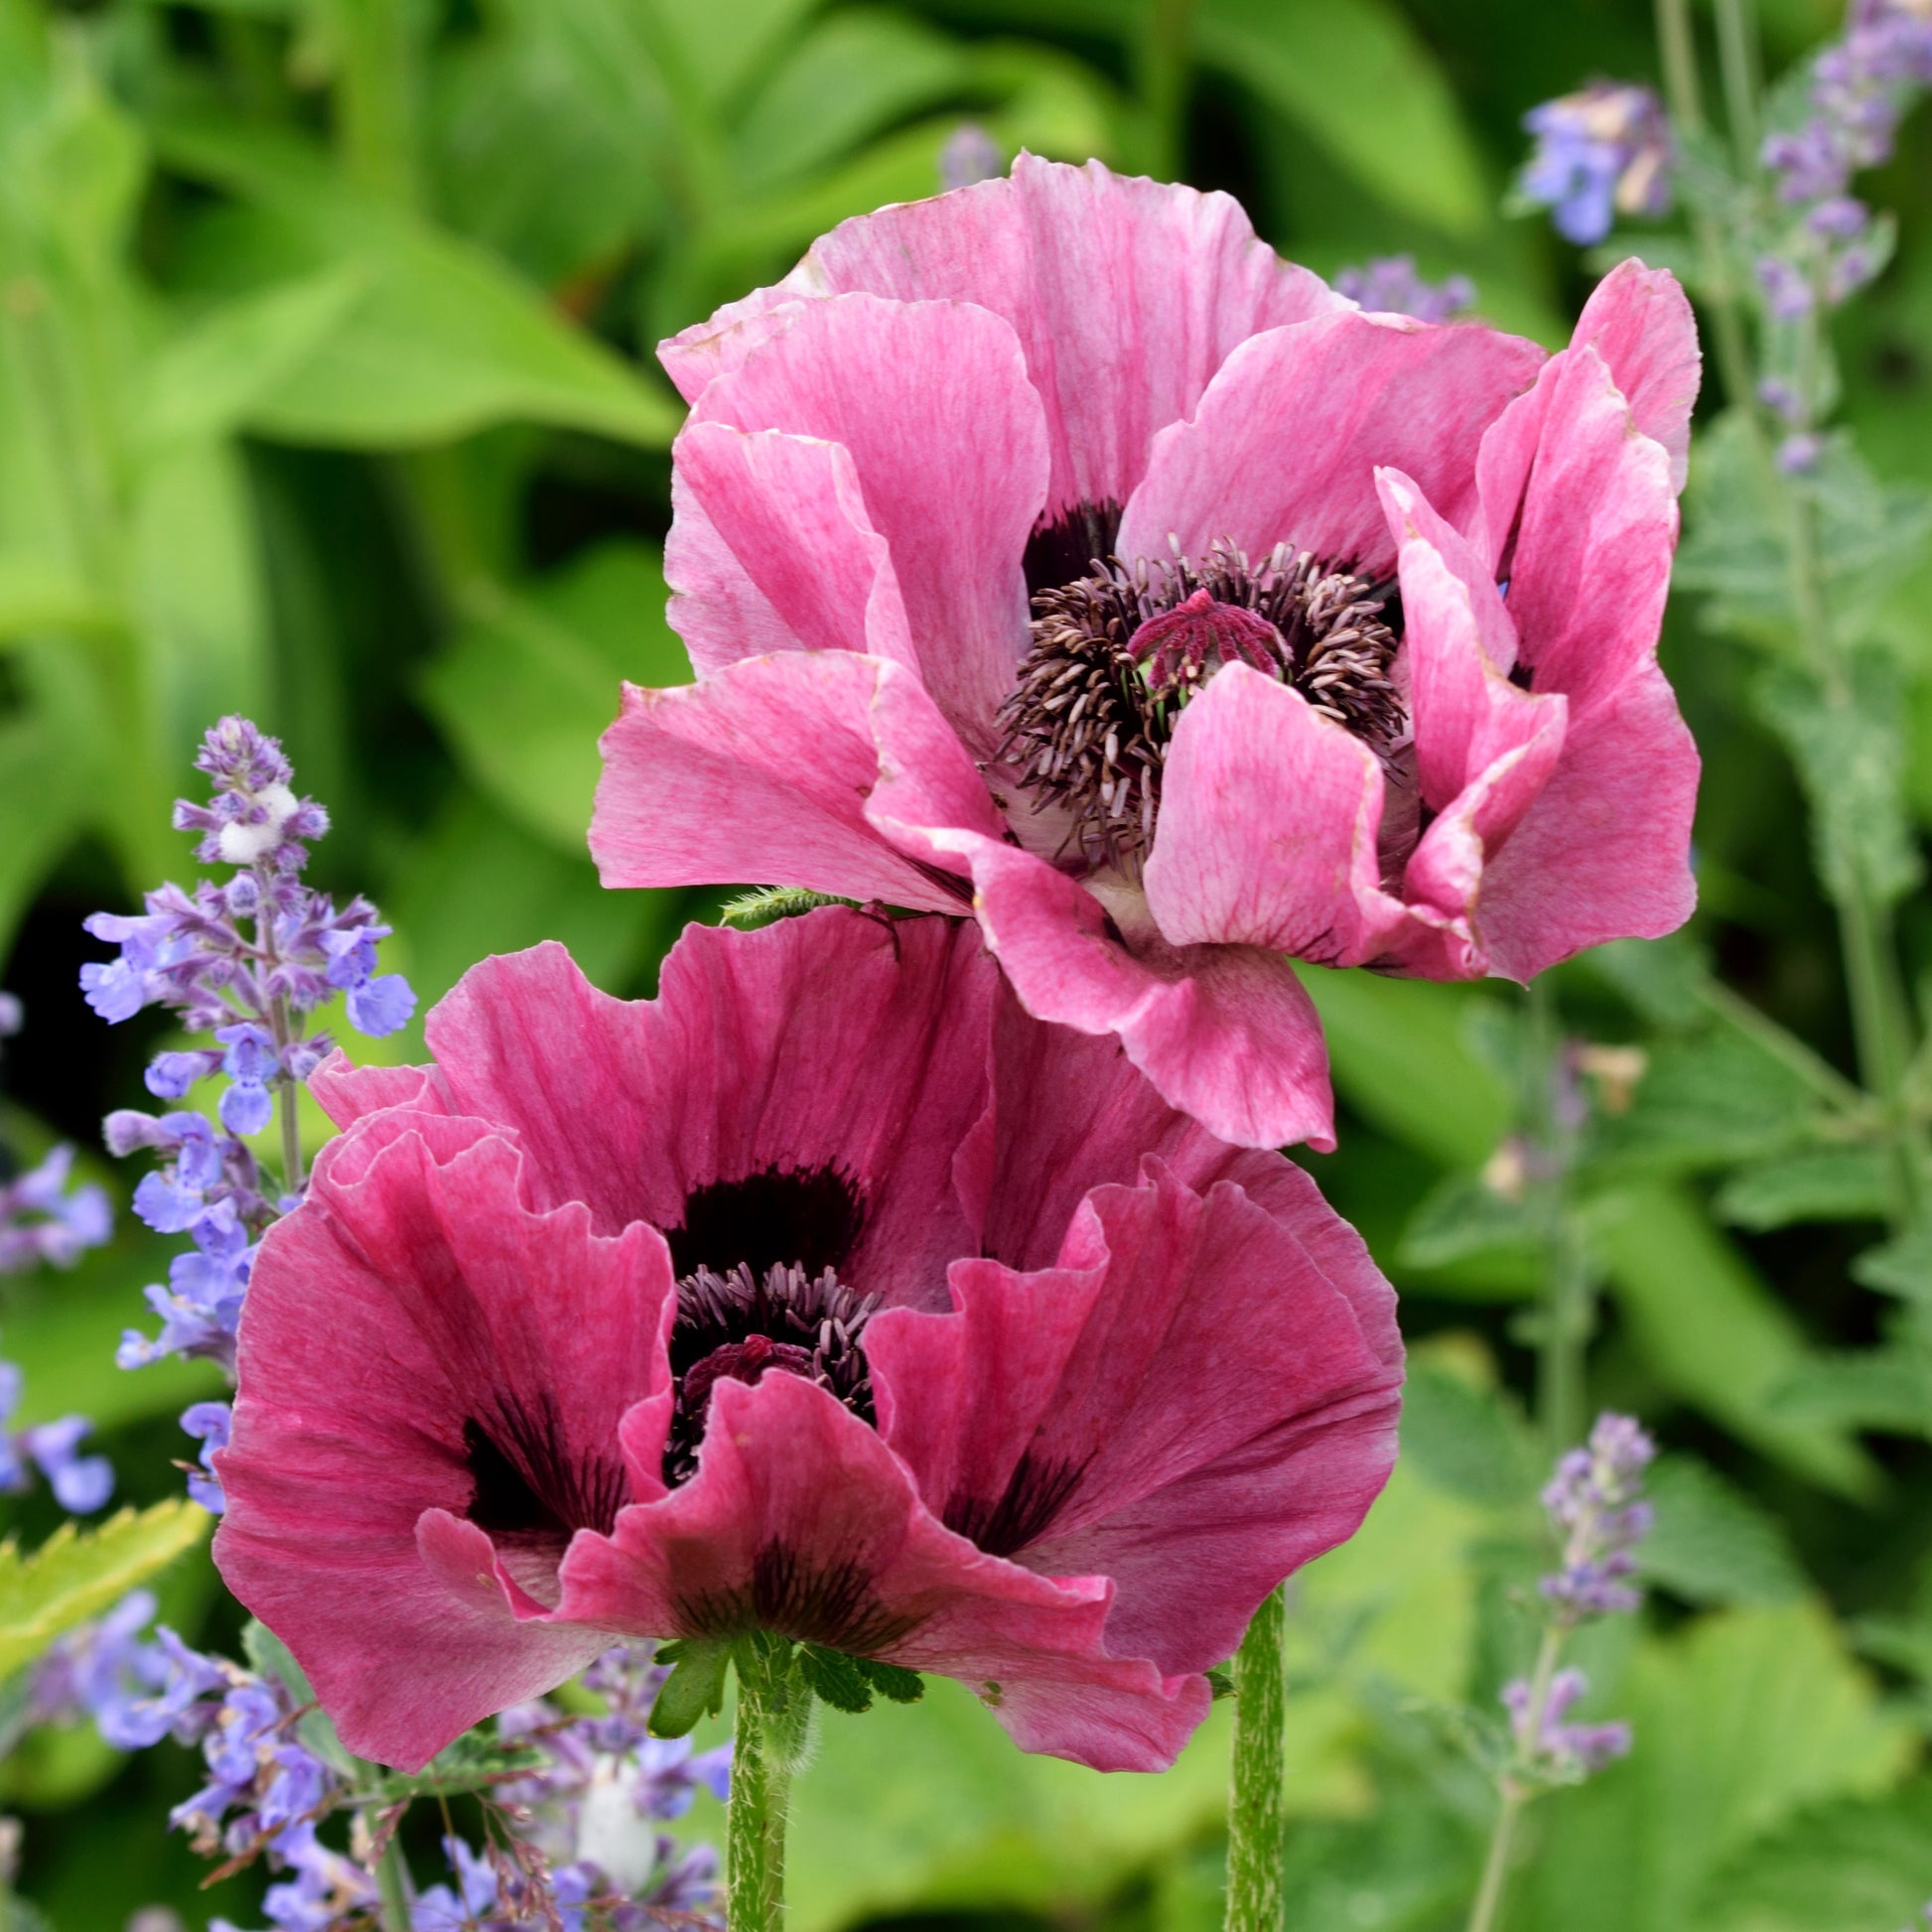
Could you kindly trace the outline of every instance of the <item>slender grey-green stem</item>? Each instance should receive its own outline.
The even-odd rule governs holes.
[[[1566,1043],[1553,988],[1546,974],[1531,983],[1526,996],[1521,1110],[1530,1156],[1531,1200],[1547,1264],[1538,1339],[1538,1413],[1553,1454],[1581,1436],[1585,1403],[1585,1357],[1593,1322],[1593,1295],[1587,1255],[1572,1196],[1571,1173],[1577,1154],[1577,1128],[1565,1100],[1572,1079],[1565,1064]]]
[[[784,1862],[790,1779],[801,1756],[810,1710],[810,1691],[793,1663],[789,1643],[759,1633],[741,1641],[734,1650],[738,1686],[727,1823],[727,1932],[781,1932],[784,1919]]]
[[[1138,83],[1145,120],[1144,162],[1148,172],[1157,179],[1173,179],[1179,171],[1182,155],[1189,69],[1189,27],[1197,0],[1143,0],[1145,14],[1135,50]]]
[[[1739,173],[1746,176],[1757,167],[1759,135],[1757,101],[1759,88],[1756,21],[1749,0],[1715,0],[1721,70],[1728,128]]]
[[[398,1837],[392,1835],[378,1863],[375,1877],[378,1899],[378,1913],[382,1932],[411,1932],[414,1920],[414,1887]]]
[[[1517,1824],[1533,1789],[1522,1775],[1524,1758],[1540,1735],[1564,1636],[1562,1627],[1553,1623],[1546,1630],[1531,1678],[1530,1694],[1510,1764],[1499,1778],[1499,1807],[1465,1932],[1495,1932],[1510,1870]]]
[[[1285,1589],[1279,1586],[1264,1601],[1252,1621],[1233,1663],[1235,1701],[1227,1877],[1226,1932],[1280,1932],[1283,1909],[1282,1864],[1284,1802],[1286,1698],[1284,1648],[1286,1621]]]

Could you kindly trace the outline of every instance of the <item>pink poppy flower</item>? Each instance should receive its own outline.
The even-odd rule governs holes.
[[[1228,1148],[1165,1105],[1110,1042],[1039,1025],[1017,1007],[969,921],[882,921],[834,908],[746,936],[693,928],[669,956],[657,1001],[625,1003],[595,992],[556,945],[480,965],[429,1019],[433,1067],[322,1071],[315,1089],[345,1131],[320,1157],[307,1200],[265,1238],[241,1323],[233,1443],[216,1460],[228,1501],[215,1558],[233,1592],[288,1643],[352,1749],[412,1768],[485,1714],[555,1686],[620,1635],[727,1637],[758,1628],[967,1681],[1021,1744],[1105,1768],[1165,1766],[1207,1709],[1206,1669],[1230,1654],[1265,1591],[1355,1529],[1390,1468],[1402,1370],[1391,1289],[1305,1173],[1281,1157]]]
[[[607,886],[768,880],[930,910],[971,904],[1021,999],[1035,1016],[1119,1040],[1165,1096],[1231,1143],[1333,1145],[1320,1028],[1290,959],[1441,978],[1531,974],[1599,939],[1672,930],[1693,906],[1687,852],[1698,759],[1655,659],[1699,360],[1690,309],[1672,278],[1629,261],[1603,281],[1562,354],[1478,325],[1366,314],[1260,243],[1228,198],[1021,158],[1011,177],[844,223],[788,276],[662,345],[660,356],[693,406],[675,449],[670,610],[700,675],[694,687],[626,693],[610,733],[591,843]]]

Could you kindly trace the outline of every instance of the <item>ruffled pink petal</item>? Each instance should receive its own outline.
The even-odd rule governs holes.
[[[1226,1182],[1203,1199],[1151,1160],[1143,1185],[1099,1187],[1075,1218],[1055,1268],[1023,1276],[991,1260],[961,1260],[951,1273],[955,1314],[888,1311],[867,1334],[884,1437],[912,1470],[928,1506],[981,1545],[1047,1573],[1093,1569],[1116,1584],[1108,1642],[1177,1672],[1204,1669],[1231,1654],[1261,1598],[1296,1568],[1354,1533],[1392,1465],[1401,1368],[1365,1339],[1347,1297],[1315,1269],[1292,1229]],[[1317,1200],[1310,1219],[1334,1218]]]
[[[1385,781],[1376,755],[1343,727],[1316,713],[1297,691],[1242,664],[1219,671],[1180,715],[1168,756],[1154,846],[1145,869],[1148,903],[1164,936],[1174,946],[1246,945],[1327,964],[1352,965],[1379,956],[1404,915],[1401,904],[1380,890],[1377,848]]]
[[[341,1129],[369,1114],[396,1107],[435,1112],[448,1111],[441,1103],[434,1067],[355,1065],[337,1047],[309,1078],[309,1090],[332,1122]]]
[[[1485,868],[1479,915],[1492,969],[1520,982],[1589,946],[1622,936],[1657,937],[1678,929],[1695,909],[1696,888],[1688,860],[1700,765],[1697,749],[1663,673],[1653,662],[1641,665],[1618,689],[1584,713],[1573,711],[1568,742],[1553,774],[1500,853]]]
[[[1701,385],[1702,359],[1693,310],[1678,281],[1668,271],[1647,269],[1639,259],[1629,258],[1610,271],[1591,294],[1573,333],[1572,347],[1593,346],[1606,362],[1640,430],[1662,444],[1669,454],[1672,488],[1681,493],[1687,478],[1691,414]]]
[[[373,1121],[325,1151],[305,1203],[264,1238],[241,1326],[233,1444],[216,1458],[228,1505],[215,1545],[216,1562],[232,1591],[292,1648],[352,1750],[412,1770],[482,1717],[570,1677],[609,1642],[602,1632],[531,1619],[532,1593],[555,1601],[557,1565],[573,1529],[611,1521],[635,1493],[616,1453],[620,1418],[669,1380],[662,1340],[674,1309],[669,1261],[662,1238],[645,1226],[601,1239],[581,1205],[539,1216],[520,1204],[517,1153],[470,1123],[404,1115],[384,1134]],[[510,1474],[484,1491],[476,1458],[479,1430]],[[467,1516],[509,1510],[492,1535]],[[345,1336],[353,1336],[354,1372],[345,1373]]]
[[[536,1206],[581,1199],[602,1231],[642,1219],[668,1232],[682,1228],[693,1190],[765,1173],[839,1173],[857,1193],[860,1232],[840,1271],[867,1292],[943,1304],[945,1265],[977,1240],[951,1182],[953,1156],[987,1107],[989,1012],[999,978],[972,925],[929,919],[888,921],[829,907],[747,935],[692,925],[664,962],[656,1001],[620,1001],[595,990],[554,943],[476,967],[430,1017],[428,1036],[455,1106],[513,1131],[525,1160],[523,1188]],[[699,1258],[723,1269],[733,1258],[713,1253]]]
[[[1144,473],[1149,445],[1160,429],[1189,417],[1215,370],[1248,336],[1348,305],[1309,271],[1284,262],[1256,237],[1241,207],[1227,196],[1115,176],[1096,162],[1077,169],[1022,155],[1007,179],[850,220],[819,240],[791,274],[659,346],[660,359],[690,401],[782,324],[785,305],[860,289],[905,301],[940,299],[976,304],[1005,318],[1017,333],[1044,408],[1051,455],[1048,515],[1082,504],[1125,503]]]
[[[1003,320],[975,306],[944,302],[898,303],[857,293],[803,306],[736,369],[712,382],[696,401],[693,422],[826,440],[847,450],[867,525],[887,542],[911,652],[933,701],[982,756],[998,737],[994,718],[1029,636],[1023,550],[1045,497],[1047,458],[1044,424],[1014,332]],[[773,528],[755,501],[733,504],[729,492],[707,493],[714,468],[692,485],[719,534],[776,610],[810,605],[810,554],[784,561],[770,555],[787,519],[823,527],[838,540],[833,566],[845,582],[834,595],[849,609],[864,546],[839,535],[852,513],[821,481],[813,498]],[[773,466],[780,474],[802,468],[789,460]]]
[[[673,450],[673,521],[665,552],[665,574],[673,593],[667,614],[701,675],[772,650],[835,648],[867,652],[917,668],[888,542],[870,523],[851,452],[839,444],[767,430],[750,433],[713,423],[692,423],[680,435]]]
[[[1475,457],[1483,430],[1533,379],[1545,353],[1533,344],[1474,325],[1432,327],[1405,318],[1345,313],[1255,336],[1230,354],[1190,420],[1172,425],[1157,438],[1148,472],[1126,508],[1118,544],[1122,557],[1163,557],[1174,537],[1183,553],[1197,557],[1225,539],[1258,559],[1282,542],[1379,578],[1393,565],[1394,550],[1376,495],[1373,472],[1381,464],[1405,470],[1451,521],[1462,522],[1475,508]]]
[[[1582,712],[1655,657],[1679,521],[1665,448],[1638,430],[1607,366],[1593,347],[1569,350],[1551,383],[1547,416],[1520,514],[1509,574],[1508,603],[1537,691],[1561,690],[1570,697],[1572,732],[1583,730]]]
[[[640,1635],[728,1637],[761,1626],[798,1639],[961,1678],[979,1694],[1023,1745],[1106,1769],[1161,1769],[1171,1762],[1207,1708],[1207,1687],[1199,1677],[1164,1677],[1149,1661],[1112,1656],[1103,1641],[1110,1590],[1101,1579],[1050,1580],[982,1553],[943,1527],[923,1505],[907,1471],[874,1430],[801,1378],[772,1373],[755,1386],[723,1381],[715,1389],[697,1476],[661,1500],[626,1511],[610,1537],[580,1539],[565,1562],[563,1614]]]
[[[1318,1018],[1285,958],[1245,944],[1169,948],[1150,926],[1130,952],[1096,897],[1031,853],[973,833],[933,832],[933,841],[971,865],[979,925],[1022,1002],[1035,1017],[1093,1035],[1116,1034],[1131,1060],[1170,1103],[1193,1116],[1215,1137],[1244,1147],[1278,1147],[1302,1140],[1322,1151],[1332,1148],[1332,1100]]]
[[[625,685],[621,714],[600,742],[606,767],[598,789],[589,843],[605,885],[617,887],[770,881],[916,909],[958,911],[964,891],[946,876],[957,865],[910,827],[959,826],[996,837],[1003,828],[977,766],[915,677],[896,665],[857,653],[787,651],[732,665],[692,686],[648,690]]]

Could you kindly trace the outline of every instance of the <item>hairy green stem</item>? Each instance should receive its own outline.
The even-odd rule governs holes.
[[[759,1633],[741,1641],[734,1650],[738,1689],[727,1823],[727,1932],[781,1932],[784,1918],[784,1858],[790,1779],[801,1756],[810,1709],[810,1692],[793,1663],[790,1643]]]
[[[1510,1765],[1499,1777],[1499,1807],[1465,1932],[1495,1932],[1510,1869],[1516,1827],[1532,1790],[1521,1775],[1526,1755],[1533,1750],[1541,1731],[1563,1640],[1563,1630],[1554,1623],[1547,1628],[1532,1676],[1529,1700]]]
[[[1256,1612],[1233,1663],[1235,1702],[1227,1878],[1226,1932],[1280,1932],[1283,1909],[1282,1864],[1285,1758],[1285,1591],[1278,1586]]]
[[[1841,1111],[1855,1110],[1868,1104],[1864,1090],[1845,1076],[1807,1044],[1722,981],[1710,977],[1700,985],[1696,997],[1707,1010],[1777,1060],[1808,1085],[1821,1100]]]
[[[378,1896],[378,1918],[383,1932],[410,1932],[414,1922],[414,1888],[399,1839],[392,1835],[378,1863],[375,1877]]]
[[[1757,60],[1756,22],[1749,0],[1716,0],[1715,9],[1727,124],[1739,173],[1747,176],[1758,166]]]

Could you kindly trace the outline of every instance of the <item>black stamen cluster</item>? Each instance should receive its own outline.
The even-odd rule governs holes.
[[[675,1398],[661,1468],[665,1482],[674,1487],[693,1476],[712,1389],[720,1378],[756,1380],[766,1370],[796,1374],[819,1385],[868,1423],[876,1422],[869,1368],[859,1340],[880,1300],[848,1288],[829,1267],[812,1276],[796,1264],[774,1263],[758,1273],[742,1261],[721,1274],[704,1265],[678,1278],[678,1312],[668,1346]]]
[[[1034,595],[1033,643],[999,719],[1006,733],[998,755],[1036,797],[1065,811],[1070,819],[1062,852],[1073,850],[1090,866],[1136,867],[1151,842],[1165,756],[1178,712],[1221,663],[1189,662],[1156,679],[1132,644],[1139,629],[1204,589],[1213,601],[1251,614],[1273,632],[1265,647],[1283,681],[1387,759],[1408,737],[1407,709],[1390,673],[1399,640],[1382,616],[1388,595],[1364,578],[1279,544],[1258,570],[1232,545],[1217,544],[1203,561],[1092,559],[1090,575]],[[1253,662],[1260,625],[1243,625],[1241,661]]]

